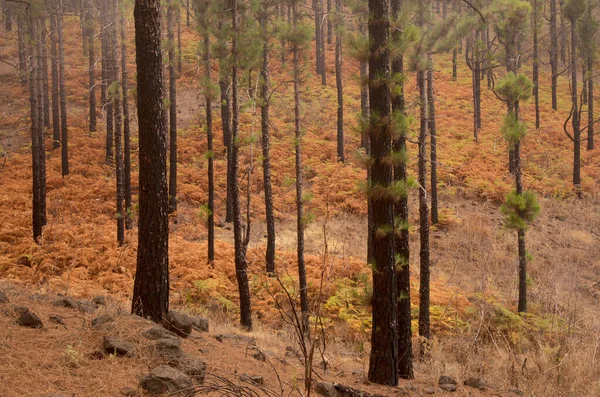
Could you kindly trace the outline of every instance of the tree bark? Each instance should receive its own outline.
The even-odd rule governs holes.
[[[214,206],[214,162],[213,139],[212,116],[212,106],[211,93],[207,92],[205,96],[206,102],[206,116],[207,138],[208,162],[208,221],[208,262],[212,265],[215,259],[215,249],[214,245],[215,241],[214,216],[215,207]],[[211,65],[210,42],[209,34],[205,33],[204,41],[205,61],[205,75],[207,87],[211,80]]]
[[[572,123],[574,146],[573,177],[573,183],[577,196],[581,198],[581,145],[580,116],[578,104],[577,73],[577,56],[576,52],[577,44],[576,19],[571,21],[571,49],[572,47],[570,64],[571,72],[571,81],[572,117]]]
[[[342,47],[343,37],[339,26],[337,26],[335,54],[336,82],[337,98],[337,151],[338,161],[344,163],[344,110],[343,87],[343,70]],[[335,4],[337,16],[336,20],[341,21],[343,20],[343,8],[340,0],[335,0]],[[329,18],[331,18],[331,0],[328,0]],[[331,28],[331,19],[329,19],[328,27]]]
[[[232,59],[232,129],[231,156],[232,162],[231,167],[232,177],[231,181],[232,189],[232,200],[234,232],[235,262],[236,274],[240,298],[240,322],[243,327],[248,330],[252,330],[252,323],[250,293],[247,271],[246,246],[243,241],[240,203],[238,177],[238,162],[239,144],[238,140],[239,124],[239,112],[238,55],[238,0],[230,0],[231,6],[233,36],[231,53]]]
[[[369,133],[372,163],[371,170],[371,190],[381,194],[371,194],[373,202],[373,229],[374,261],[371,265],[373,270],[372,327],[370,356],[368,378],[372,382],[394,386],[398,384],[398,338],[397,315],[397,290],[394,250],[394,214],[393,201],[389,196],[389,188],[392,182],[392,167],[388,160],[391,153],[391,134],[389,126],[391,113],[391,94],[389,85],[380,83],[382,78],[390,79],[389,22],[389,0],[369,0],[369,17],[368,28],[370,41],[369,70],[369,88],[370,110],[372,114]]]
[[[59,59],[58,63],[59,75],[59,87],[61,126],[61,168],[63,177],[69,174],[68,151],[68,131],[67,108],[65,83],[64,60],[64,49],[63,28],[63,24],[62,20],[63,16],[63,0],[59,0],[59,9],[57,17],[58,47],[58,53]]]
[[[397,310],[398,338],[398,376],[404,379],[414,379],[414,372],[412,362],[413,355],[412,350],[412,329],[410,295],[410,263],[408,191],[406,194],[396,198],[394,209],[395,223],[400,226],[395,231],[394,242],[396,262],[397,298],[398,305]],[[399,91],[394,91],[399,95],[392,95],[391,103],[393,112],[405,115],[405,108],[404,87],[402,86]],[[407,153],[407,144],[405,131],[395,131],[392,146],[392,150],[397,153]],[[407,165],[405,160],[394,165],[393,173],[395,182],[407,185]],[[391,61],[392,74],[402,76],[404,72],[404,57],[401,55]],[[391,5],[392,18],[397,19],[400,14],[402,6],[401,0],[392,0]],[[391,36],[393,41],[397,42],[403,38],[400,31],[394,30]]]
[[[139,218],[137,264],[131,312],[159,323],[168,311],[169,304],[168,233],[168,196],[166,172],[166,128],[163,115],[164,109],[163,96],[160,11],[160,0],[136,0],[134,11],[137,75],[139,139],[139,182],[140,186],[139,203]]]
[[[177,106],[176,83],[177,76],[175,70],[176,65],[174,27],[174,9],[173,0],[167,0],[167,30],[168,52],[169,66],[168,64],[169,78],[169,120],[170,142],[169,159],[169,212],[174,213],[177,209]]]
[[[114,155],[114,150],[113,146],[114,140],[114,127],[113,106],[112,102],[108,96],[108,87],[113,75],[112,67],[112,63],[109,61],[111,57],[111,43],[109,27],[110,22],[108,6],[106,2],[101,5],[100,9],[101,13],[102,29],[101,39],[102,43],[102,85],[103,93],[101,94],[103,107],[106,111],[106,147],[105,160],[106,164],[112,164]]]
[[[124,159],[123,163],[124,175],[125,225],[126,229],[132,229],[133,225],[132,195],[131,178],[131,144],[129,101],[129,87],[127,65],[127,55],[126,32],[125,26],[126,20],[122,13],[120,16],[121,23],[120,27],[121,43],[121,82],[123,99],[122,103],[123,107],[123,137]]]
[[[539,74],[538,35],[538,0],[533,0],[532,11],[533,29],[533,69],[532,73],[533,83],[533,93],[535,104],[535,123],[536,129],[540,129],[540,116],[539,93]]]
[[[295,142],[296,199],[297,219],[297,258],[299,278],[302,325],[305,336],[309,333],[309,312],[306,273],[304,254],[304,220],[303,197],[302,145],[301,117],[300,110],[300,49],[297,40],[292,45],[293,60],[294,100],[294,120]],[[298,34],[298,9],[297,0],[292,0],[292,16],[293,30],[294,34]],[[316,1],[319,11],[320,9],[320,1]]]
[[[95,37],[94,17],[92,5],[90,5],[86,13],[87,15],[88,30],[87,34],[88,46],[88,59],[89,99],[89,132],[97,132],[97,114],[96,91],[96,79],[95,66],[96,62],[95,55]]]
[[[268,20],[267,7],[268,2],[264,1],[263,10],[261,14],[263,30],[263,40],[261,78],[261,133],[263,176],[265,207],[267,234],[267,246],[265,260],[267,273],[271,273],[275,272],[275,224],[273,204],[273,196],[271,182],[270,147],[269,120],[269,49],[267,25]]]
[[[431,223],[435,225],[439,223],[437,173],[437,128],[435,103],[434,80],[434,73],[433,60],[431,55],[428,55],[428,68],[427,75],[428,82],[427,86],[428,94],[428,108],[429,112],[428,119],[428,125],[431,145],[430,150],[431,173],[430,177],[431,183]]]
[[[44,124],[45,128],[50,128],[50,106],[49,87],[48,64],[47,38],[48,34],[46,24],[46,20],[45,16],[40,17],[41,29],[41,38],[42,62],[42,79],[43,77],[42,86],[43,96],[44,118]]]
[[[125,242],[125,220],[126,216],[124,204],[125,198],[124,175],[123,147],[122,120],[122,108],[121,95],[120,91],[122,86],[119,80],[119,57],[118,34],[119,9],[118,0],[111,0],[111,32],[112,52],[111,61],[113,73],[113,82],[115,89],[113,96],[114,105],[113,108],[114,114],[115,162],[116,184],[116,199],[117,241],[121,247]]]
[[[51,52],[51,75],[52,79],[51,90],[52,112],[53,145],[53,149],[59,148],[61,144],[60,117],[59,88],[58,55],[58,45],[56,21],[57,17],[56,13],[54,13],[50,16],[51,22],[51,44],[50,48]]]
[[[594,114],[594,54],[587,54],[588,72],[589,77],[588,82],[588,120],[587,143],[587,150],[594,150],[594,135],[595,131],[594,124],[595,123]]]
[[[550,28],[550,46],[549,50],[551,70],[551,93],[552,109],[557,111],[557,90],[558,68],[558,40],[557,19],[557,0],[550,0],[550,16],[549,20]]]

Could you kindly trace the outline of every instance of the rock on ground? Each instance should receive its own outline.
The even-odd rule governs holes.
[[[103,348],[105,352],[109,354],[113,354],[119,356],[127,356],[131,357],[135,356],[135,345],[131,342],[123,340],[119,338],[113,337],[105,337],[103,343]]]
[[[481,390],[485,390],[486,388],[486,383],[482,379],[474,377],[469,377],[471,378],[467,378],[464,382],[464,385]]]
[[[147,339],[151,340],[170,339],[179,341],[179,337],[174,333],[160,326],[155,326],[142,332],[142,335]]]
[[[192,330],[192,319],[187,314],[181,313],[174,311],[169,311],[166,316],[165,320],[163,323],[164,327],[169,330],[182,337],[186,337],[189,336]]]
[[[191,391],[193,384],[192,379],[182,372],[172,367],[163,365],[155,368],[147,375],[140,380],[140,387],[152,395],[157,395],[167,393],[183,393]]]
[[[207,319],[202,317],[197,316],[195,317],[191,317],[193,330],[194,329],[203,332],[209,332],[209,324]]]
[[[32,328],[43,328],[43,324],[40,318],[36,314],[32,312],[26,307],[15,307],[15,312],[19,313],[19,318],[18,316],[17,322],[20,326]]]

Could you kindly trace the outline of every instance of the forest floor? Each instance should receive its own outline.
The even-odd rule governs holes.
[[[427,360],[416,363],[415,395],[422,395],[424,387],[436,385],[439,375],[450,375],[460,380],[473,376],[484,378],[498,394],[515,387],[532,396],[590,396],[600,394],[600,364],[597,359],[600,329],[600,196],[600,150],[582,153],[584,199],[574,199],[570,183],[572,144],[561,129],[569,109],[567,95],[561,95],[557,113],[550,110],[547,70],[542,73],[542,129],[529,132],[523,146],[525,185],[539,194],[543,212],[527,232],[530,314],[516,317],[517,277],[516,234],[505,228],[498,207],[513,183],[506,171],[507,151],[499,130],[506,107],[488,90],[483,91],[483,125],[477,144],[472,136],[471,75],[461,61],[458,81],[452,82],[450,57],[441,54],[437,60],[438,141],[441,223],[432,228],[432,323],[434,335]],[[48,223],[40,246],[31,240],[31,180],[27,88],[20,85],[11,66],[0,64],[0,280],[12,303],[29,306],[44,318],[55,312],[66,317],[68,328],[49,326],[43,331],[17,329],[12,316],[0,314],[1,351],[11,362],[2,396],[39,395],[50,388],[84,396],[110,396],[124,386],[135,386],[138,378],[149,369],[146,359],[92,361],[84,355],[96,348],[102,335],[85,326],[96,313],[81,314],[86,323],[44,300],[32,302],[31,296],[61,293],[87,300],[97,295],[110,295],[112,313],[126,312],[134,279],[137,236],[135,228],[127,233],[127,244],[119,248],[116,243],[114,167],[105,164],[103,118],[98,133],[87,133],[87,60],[82,56],[78,23],[67,18],[66,44],[71,176],[60,177],[60,156],[47,140]],[[315,305],[323,308],[332,372],[325,378],[386,395],[397,395],[401,390],[385,390],[364,384],[369,349],[370,319],[370,270],[366,264],[366,201],[359,183],[365,179],[355,115],[359,108],[358,65],[347,57],[345,65],[346,141],[347,163],[336,162],[335,116],[336,110],[332,47],[327,50],[329,85],[322,88],[308,69],[303,86],[304,165],[305,189],[312,194],[306,208],[315,216],[306,231],[309,291]],[[195,32],[184,28],[184,70],[179,82],[179,206],[170,229],[171,306],[209,316],[213,333],[236,333],[237,305],[232,235],[229,225],[224,224],[225,159],[218,116],[215,121],[217,257],[213,268],[207,264],[205,215],[207,168],[202,94],[198,81],[202,71],[195,67]],[[251,161],[250,148],[258,132],[260,111],[253,112],[252,102],[245,98],[242,116],[242,168],[245,172],[252,161],[252,235],[248,254],[253,305],[258,330],[250,335],[281,358],[293,339],[275,304],[283,289],[264,275],[265,228],[259,148],[255,142]],[[295,242],[292,98],[285,67],[273,60],[272,145],[273,185],[277,226],[277,267],[286,288],[295,291]],[[186,352],[202,350],[210,372],[234,378],[237,370],[254,374],[256,363],[245,356],[245,344],[215,342],[209,334],[184,342]],[[418,211],[411,210],[412,298],[415,335],[418,312]],[[277,371],[260,363],[267,386],[278,388],[275,373],[286,373],[287,383],[302,375],[298,363],[276,365]],[[16,33],[0,32],[0,57],[13,63],[16,56]],[[76,346],[84,356],[80,369],[70,367],[63,359],[67,346]],[[137,122],[133,103],[133,189],[137,192]],[[417,107],[413,79],[409,77],[406,89],[411,113]],[[90,374],[116,382],[110,390],[90,381]],[[532,103],[522,106],[524,119],[532,126]],[[409,163],[414,171],[417,148],[410,147]],[[560,79],[560,92],[568,93],[568,81]],[[130,42],[130,76],[134,76],[133,53]],[[458,393],[477,395],[474,390],[460,388]],[[411,192],[411,209],[416,208],[415,192]]]

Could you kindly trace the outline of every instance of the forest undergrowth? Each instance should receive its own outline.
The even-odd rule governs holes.
[[[508,152],[499,130],[506,108],[489,90],[482,91],[482,127],[477,144],[472,135],[471,75],[462,61],[457,82],[451,80],[451,57],[442,54],[437,58],[438,150],[441,220],[432,232],[432,328],[435,334],[427,361],[415,373],[479,375],[500,386],[516,387],[532,395],[596,395],[600,393],[598,353],[600,329],[600,248],[600,154],[596,151],[582,153],[582,200],[574,199],[571,188],[572,144],[561,129],[571,107],[563,94],[558,111],[551,111],[549,91],[540,90],[542,129],[533,129],[533,104],[524,103],[521,112],[530,130],[523,144],[524,185],[541,195],[542,214],[529,228],[530,314],[516,316],[517,266],[513,233],[504,227],[498,206],[513,182],[507,172]],[[52,149],[51,139],[46,139],[48,206],[48,222],[40,246],[31,240],[31,158],[28,132],[27,91],[7,64],[0,69],[0,278],[35,288],[85,297],[104,292],[125,300],[130,299],[135,268],[137,230],[127,232],[125,247],[116,246],[114,169],[104,162],[104,130],[90,134],[86,128],[87,63],[81,55],[81,35],[76,20],[67,19],[66,55],[71,175],[61,178],[60,153]],[[351,352],[366,362],[370,327],[370,269],[366,264],[366,200],[359,182],[365,180],[357,118],[353,117],[360,109],[358,65],[348,57],[345,61],[346,145],[348,153],[346,164],[336,162],[336,102],[333,78],[327,87],[321,87],[307,69],[307,79],[316,81],[303,90],[304,168],[307,208],[314,218],[306,230],[307,274],[310,296],[316,296],[323,273],[324,281],[323,299],[312,304],[323,305],[327,335],[337,346],[331,353]],[[226,182],[226,160],[218,116],[215,120],[215,163],[217,238],[215,264],[208,265],[206,235],[207,165],[203,115],[203,97],[200,87],[201,68],[193,66],[200,37],[191,29],[182,30],[184,69],[179,81],[179,206],[171,221],[169,246],[173,301],[178,305],[208,311],[225,323],[236,316],[237,305],[232,230],[223,222]],[[295,286],[295,245],[292,95],[286,68],[273,61],[271,176],[278,234],[276,268],[289,288]],[[285,328],[271,295],[282,291],[263,273],[265,244],[264,205],[257,143],[259,116],[247,94],[242,116],[240,169],[246,172],[253,164],[251,218],[253,223],[248,258],[254,314],[264,327]],[[16,33],[0,32],[0,56],[9,61],[16,57]],[[414,330],[418,313],[418,254],[411,257]],[[417,103],[413,75],[408,76],[406,89],[408,109],[413,114]],[[411,252],[418,253],[417,210],[411,210]],[[136,123],[134,119],[132,183],[137,192]],[[416,147],[408,146],[411,175],[416,175]],[[333,76],[333,47],[327,49],[327,73]],[[559,90],[568,91],[568,81],[561,78]],[[130,76],[134,76],[133,53],[130,49]],[[411,209],[416,207],[416,191],[411,193]],[[540,79],[550,80],[544,69]]]

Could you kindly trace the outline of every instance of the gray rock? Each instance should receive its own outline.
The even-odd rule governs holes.
[[[189,336],[192,330],[192,321],[190,317],[186,314],[173,311],[169,311],[166,316],[165,320],[163,322],[163,326],[167,329],[182,337],[186,337]]]
[[[106,298],[103,296],[95,296],[92,300],[93,303],[99,306],[105,305],[106,303]]]
[[[1,290],[0,292],[0,304],[7,303],[9,303],[9,299]]]
[[[438,385],[448,384],[457,385],[457,381],[453,378],[449,376],[441,375],[438,381]]]
[[[471,377],[464,381],[464,385],[477,389],[482,391],[486,389],[486,384],[481,378]]]
[[[218,335],[214,335],[214,338],[219,342],[223,343],[225,336],[221,334],[216,334]]]
[[[209,324],[207,319],[202,317],[197,316],[195,317],[191,317],[192,322],[192,326],[195,330],[203,332],[209,332]]]
[[[59,297],[54,300],[53,305],[59,307],[63,307],[72,309],[79,308],[79,306],[77,302],[71,298],[67,297]]]
[[[435,388],[431,386],[427,386],[422,389],[422,390],[424,394],[428,394],[430,395],[435,394]]]
[[[142,334],[145,338],[150,340],[169,339],[175,340],[179,341],[179,337],[174,333],[160,326],[155,326],[142,332]]]
[[[40,318],[36,314],[31,312],[28,308],[24,307],[19,307],[14,310],[20,314],[17,322],[20,326],[32,328],[43,328],[43,324]]]
[[[64,319],[61,316],[57,315],[50,315],[49,317],[49,321],[60,325],[65,325]]]
[[[142,395],[141,394],[138,389],[136,389],[132,387],[125,387],[120,389],[120,394],[127,397],[139,397]]]
[[[155,368],[147,375],[140,380],[140,387],[152,395],[157,395],[167,393],[179,393],[183,394],[190,391],[193,387],[193,383],[190,377],[178,370],[169,366],[162,365]]]
[[[246,382],[254,384],[259,386],[263,386],[264,384],[264,377],[262,376],[254,376],[243,373],[239,376],[240,380]]]
[[[339,395],[338,391],[337,391],[332,383],[326,382],[316,382],[314,386],[314,388],[315,392],[325,397],[338,397]]]
[[[103,348],[106,353],[115,355],[122,356],[135,357],[135,346],[132,342],[126,341],[116,337],[105,337],[103,343]]]
[[[178,339],[164,338],[166,339],[160,339],[156,342],[155,346],[156,350],[161,356],[165,356],[169,358],[173,358],[182,355],[181,345],[181,341]]]
[[[449,392],[455,392],[457,389],[457,385],[453,384],[442,384],[438,386],[443,390]]]
[[[177,361],[176,365],[178,369],[179,369],[194,380],[199,383],[203,383],[206,373],[206,366],[205,362],[198,358],[193,356],[187,355],[181,355]]]
[[[92,320],[91,325],[94,328],[100,327],[104,325],[114,321],[114,318],[106,314],[104,314],[97,317]]]

